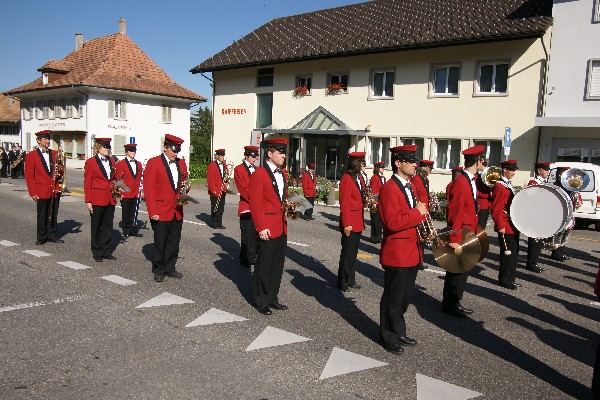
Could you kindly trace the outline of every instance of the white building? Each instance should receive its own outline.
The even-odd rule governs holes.
[[[9,151],[15,145],[20,145],[20,104],[19,100],[0,93],[0,146],[8,149]]]
[[[553,7],[554,24],[551,45],[551,53],[548,71],[548,81],[546,86],[545,113],[535,121],[542,130],[540,149],[540,159],[551,161],[571,161],[590,162],[600,165],[600,0],[555,0]]]
[[[125,21],[121,19],[118,33],[83,42],[83,35],[77,34],[75,50],[61,60],[51,60],[39,69],[40,77],[29,84],[7,91],[9,95],[21,100],[21,139],[24,149],[31,150],[36,144],[34,132],[46,129],[52,130],[53,136],[52,149],[62,146],[69,160],[68,165],[74,167],[83,166],[85,159],[92,156],[93,137],[109,137],[113,139],[112,146],[114,155],[124,155],[124,143],[136,143],[138,151],[137,158],[142,161],[161,153],[165,134],[172,134],[185,139],[180,155],[189,160],[190,128],[190,105],[207,100],[180,86],[171,79],[140,49],[125,35]]]

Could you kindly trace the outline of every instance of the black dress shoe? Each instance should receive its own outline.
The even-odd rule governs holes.
[[[226,227],[225,227],[221,225],[221,226],[216,227],[216,229],[226,229]]]
[[[403,347],[398,343],[389,344],[383,343],[382,342],[382,347],[389,352],[393,354],[398,355],[402,354],[404,351]]]
[[[355,289],[361,289],[361,286],[357,284],[353,284],[348,286],[350,287],[348,288]]]
[[[154,281],[157,282],[163,282],[164,280],[164,275],[158,274],[154,274]]]
[[[419,263],[418,265],[418,269],[421,270],[425,270],[426,268],[424,264],[423,263]]]
[[[473,310],[468,308],[463,307],[459,302],[458,309],[459,311],[465,314],[472,314],[473,312]]]
[[[50,238],[46,241],[56,243],[64,243],[64,240],[59,239],[55,238]]]
[[[42,240],[44,241],[36,241],[36,245],[44,245],[46,242],[46,240]]]
[[[348,287],[346,288],[339,288],[342,292],[346,293],[350,292],[350,288]]]
[[[414,339],[407,337],[400,337],[399,340],[400,344],[403,345],[413,346],[417,344],[417,341]]]
[[[530,265],[526,266],[526,269],[533,272],[538,273],[540,273],[544,270],[541,268],[536,264],[533,265]]]
[[[505,288],[512,290],[515,290],[519,287],[514,283],[505,283],[499,282],[499,285]]]
[[[517,288],[522,287],[522,285],[518,283],[513,283]]]
[[[278,302],[276,303],[272,303],[267,307],[280,311],[287,311],[288,309],[289,308],[285,305]]]
[[[95,257],[94,255],[94,260],[97,262],[102,262],[103,260],[103,258],[101,257]]]
[[[559,255],[552,255],[551,258],[556,261],[565,261],[569,259],[570,258],[562,254],[557,254]]]
[[[170,272],[166,272],[165,275],[172,278],[181,279],[183,276],[183,274],[177,271],[174,271]]]
[[[456,318],[465,318],[466,316],[467,315],[463,312],[457,307],[458,308],[442,308],[442,312]]]
[[[264,315],[272,315],[272,311],[271,310],[268,306],[258,306],[254,307],[256,308],[258,312]]]
[[[107,260],[111,260],[113,261],[118,259],[111,254],[108,255],[104,255],[103,258]]]

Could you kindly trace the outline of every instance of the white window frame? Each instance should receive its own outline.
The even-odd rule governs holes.
[[[74,97],[70,100],[72,112],[72,118],[81,118],[82,116],[82,99],[79,97]]]
[[[382,145],[379,146],[379,150],[377,156],[377,161],[375,162],[384,161],[386,166],[390,166],[390,154],[389,149],[391,146],[391,137],[372,136],[374,137],[369,137],[369,156],[367,160],[369,166],[373,166],[374,164],[373,160],[374,156],[374,149],[373,140],[380,140],[382,144],[384,140],[388,141],[387,149],[384,149],[384,146]]]
[[[23,105],[22,110],[23,108],[23,119],[26,120],[31,120],[33,117],[33,103],[29,101],[28,102],[24,102]]]
[[[487,160],[491,159],[490,158],[490,152],[492,148],[491,142],[500,143],[500,163],[504,155],[502,151],[503,147],[503,138],[495,139],[481,138],[477,138],[470,141],[470,146],[479,145],[483,145],[487,148],[484,155]],[[495,166],[490,162],[487,166]],[[499,167],[499,165],[494,165]]]
[[[171,119],[172,113],[172,106],[170,105],[163,104],[161,107],[161,123],[165,123],[170,124],[172,121],[172,117]]]
[[[52,119],[52,120],[56,118],[55,113],[55,100],[51,99],[46,101],[46,106],[44,107],[48,110],[46,112],[48,119]]]
[[[66,98],[63,98],[59,100],[60,113],[59,114],[60,119],[64,119],[67,118],[67,111],[69,106],[68,101]]]
[[[473,96],[480,97],[488,96],[492,96],[501,97],[509,95],[510,80],[511,60],[509,59],[495,59],[493,60],[483,60],[477,61],[476,66],[474,85],[474,92]],[[486,65],[493,65],[494,67],[492,78],[492,92],[480,92],[480,83],[481,67]],[[500,64],[508,64],[507,79],[506,88],[506,92],[496,92],[495,88],[496,67]]]
[[[395,95],[396,75],[395,68],[391,67],[383,67],[379,68],[374,68],[370,70],[369,87],[369,100],[393,100]],[[384,93],[380,96],[376,96],[374,93],[374,84],[375,74],[379,74],[383,74],[383,87]],[[393,73],[392,91],[391,95],[386,95],[385,90],[387,75],[389,72]]]
[[[274,67],[263,67],[257,69],[256,87],[273,87],[274,83],[274,76],[275,70],[274,72]],[[269,77],[267,76],[271,76],[271,84],[260,84],[259,80],[260,80],[261,77]],[[269,73],[265,73],[265,71],[270,69],[273,72]],[[262,74],[260,73],[263,72]]]
[[[332,77],[334,76],[338,76],[342,81],[341,77],[345,75],[347,78],[347,82],[346,87],[337,92],[338,94],[341,93],[348,93],[349,88],[350,84],[350,73],[347,71],[339,72],[335,71],[337,72],[330,72],[326,74],[326,88],[330,86],[332,83]]]
[[[600,100],[600,58],[589,59],[588,68],[587,84],[586,95],[586,100]],[[594,72],[593,64],[597,65]]]
[[[600,0],[595,0],[594,12],[594,16],[593,21],[596,22],[600,22]]]
[[[308,92],[303,96],[308,96],[312,95],[312,86],[313,78],[312,74],[300,74],[295,76],[295,88],[302,86],[307,86],[308,90]],[[305,83],[309,80],[310,80],[310,85]],[[302,81],[304,81],[304,85],[303,83]]]
[[[43,72],[42,75],[42,83],[43,85],[47,85],[49,82],[49,73],[47,72]]]
[[[35,118],[38,120],[43,120],[44,118],[43,107],[44,109],[44,101],[38,100],[35,104]]]
[[[108,99],[108,118],[119,120],[127,120],[126,113],[126,101],[122,99]]]
[[[439,170],[448,171],[452,168],[448,165],[451,161],[452,145],[451,141],[458,141],[459,151],[462,150],[462,140],[459,138],[434,138],[435,149],[435,153],[433,158],[434,160],[434,168]],[[438,159],[439,145],[440,141],[445,141],[449,142],[446,152],[447,158],[447,165],[442,166],[438,165]],[[459,156],[458,164],[460,164],[460,158]]]
[[[444,63],[431,64],[430,76],[429,85],[429,89],[428,98],[456,98],[460,97],[461,75],[462,70],[462,66],[460,62],[450,62]],[[434,93],[435,84],[434,86],[436,70],[440,69],[444,68],[447,70],[446,81],[446,93]],[[448,93],[448,87],[449,69],[454,67],[458,68],[458,72],[457,93]]]

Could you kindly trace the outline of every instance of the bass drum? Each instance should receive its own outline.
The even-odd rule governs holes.
[[[566,230],[573,221],[573,207],[572,200],[566,192],[557,186],[550,184],[540,184],[526,187],[514,196],[510,209],[510,215],[513,225],[526,236],[536,239],[543,239],[551,237],[562,231]]]

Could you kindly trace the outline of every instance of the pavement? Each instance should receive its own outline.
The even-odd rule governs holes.
[[[290,307],[287,312],[275,311],[272,316],[263,316],[252,307],[251,270],[239,267],[239,226],[236,196],[227,196],[224,219],[225,231],[208,228],[210,203],[204,187],[194,187],[189,194],[200,202],[185,206],[185,219],[177,269],[185,275],[181,280],[167,278],[164,283],[155,283],[151,274],[152,234],[143,203],[139,221],[143,237],[123,240],[118,227],[120,207],[116,212],[112,245],[117,261],[94,262],[90,248],[90,219],[82,197],[83,170],[69,170],[67,176],[70,193],[60,200],[58,236],[66,243],[35,246],[35,207],[27,192],[24,180],[3,179],[0,185],[0,220],[5,227],[0,234],[0,320],[1,332],[0,399],[267,399],[588,399],[598,334],[600,302],[593,292],[594,277],[598,269],[600,232],[576,229],[565,249],[570,260],[560,263],[551,260],[545,250],[539,263],[548,269],[539,275],[519,268],[516,280],[523,286],[514,292],[497,286],[498,238],[489,227],[490,250],[487,258],[471,271],[462,303],[476,312],[462,321],[440,312],[444,271],[436,266],[430,252],[426,251],[426,270],[419,272],[407,318],[408,334],[419,342],[399,357],[385,351],[379,344],[379,306],[384,276],[378,260],[379,245],[368,243],[369,219],[360,247],[356,266],[359,289],[344,294],[335,288],[340,246],[337,208],[316,206],[314,221],[290,220],[285,267],[279,300]],[[525,257],[526,238],[521,240],[521,258]]]

